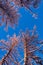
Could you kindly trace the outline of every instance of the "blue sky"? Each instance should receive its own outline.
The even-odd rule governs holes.
[[[6,39],[6,35],[10,35],[11,37],[15,32],[18,36],[18,32],[19,34],[20,30],[25,31],[27,29],[25,28],[32,29],[35,24],[37,26],[37,30],[39,35],[39,39],[43,39],[43,0],[42,0],[41,4],[40,4],[38,9],[33,9],[33,13],[34,12],[38,14],[38,18],[36,19],[33,18],[29,11],[24,8],[20,8],[19,13],[20,11],[21,16],[19,20],[19,22],[16,28],[14,29],[13,29],[10,27],[9,27],[7,32],[3,30],[4,28],[3,27],[5,26],[1,26],[0,29],[0,39]],[[1,51],[0,50],[0,52],[1,52]],[[2,54],[3,56],[3,53]]]

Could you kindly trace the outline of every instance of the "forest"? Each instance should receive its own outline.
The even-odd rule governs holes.
[[[43,65],[43,0],[0,0],[0,65]]]

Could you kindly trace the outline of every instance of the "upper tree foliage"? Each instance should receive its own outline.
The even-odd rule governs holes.
[[[34,9],[38,8],[38,6],[40,2],[40,0],[0,0],[0,16],[2,16],[2,20],[0,22],[0,27],[3,23],[6,24],[6,28],[8,28],[8,24],[9,25],[13,27],[16,23],[17,25],[20,14],[18,12],[19,8],[22,7],[20,8],[24,7],[28,10],[29,10],[33,17],[37,18],[37,14],[34,13],[31,9],[31,7],[36,8]]]
[[[0,65],[43,65],[43,59],[41,56],[40,58],[40,53],[43,54],[43,40],[39,40],[36,29],[36,26],[34,26],[33,30],[26,30],[26,32],[21,32],[20,35],[17,36],[15,33],[11,38],[8,34],[7,38],[9,38],[7,40],[1,39],[0,42],[0,50],[1,50],[4,51],[2,50],[6,51],[6,53],[0,62]],[[22,8],[23,7],[30,11],[30,13],[31,13],[33,17],[37,18],[37,16],[31,9],[32,6],[34,9],[37,9],[40,2],[40,0],[0,0],[0,16],[2,16],[2,20],[0,20],[0,27],[3,23],[6,24],[6,28],[8,28],[8,25],[12,26],[12,27],[18,23],[18,20],[20,16],[19,12],[19,8]],[[39,55],[37,55],[38,52]]]
[[[35,28],[34,26],[33,30],[28,30],[24,33],[25,32],[20,33],[22,34],[18,36],[17,37],[15,33],[12,37],[8,36],[7,35],[8,39],[7,41],[3,39],[1,40],[0,41],[0,49],[3,50],[7,51],[7,52],[0,62],[1,65],[43,65],[43,59],[41,56],[40,58],[40,53],[43,54],[43,40],[39,40],[37,33],[37,30],[36,32]],[[36,53],[36,52],[39,54],[38,56]],[[22,54],[21,55],[21,53],[22,53]]]

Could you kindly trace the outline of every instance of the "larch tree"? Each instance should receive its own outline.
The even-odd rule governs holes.
[[[21,8],[24,7],[28,10],[29,10],[33,17],[36,18],[37,18],[37,14],[36,14],[31,10],[31,6],[36,9],[36,7],[37,9],[40,2],[40,0],[0,0],[0,16],[2,16],[2,21],[0,23],[0,27],[3,23],[6,24],[6,28],[8,28],[8,24],[9,25],[13,27],[16,23],[17,25],[19,17],[20,16],[19,11],[20,6]]]
[[[35,31],[35,26],[33,30],[29,30],[24,33],[23,31],[21,34],[22,35],[16,36],[15,33],[12,37],[8,36],[8,40],[7,41],[5,40],[0,40],[0,49],[2,50],[6,50],[7,52],[0,62],[1,65],[43,65],[43,59],[41,56],[40,58],[40,53],[43,54],[43,40],[39,40],[37,33],[36,29]],[[38,56],[36,53],[37,51],[39,54]],[[21,53],[22,53],[22,54],[21,55]]]
[[[0,0],[0,14],[2,17],[2,22],[0,22],[0,25],[4,24],[2,23],[6,24],[6,28],[8,28],[8,25],[11,25],[13,28],[14,24],[17,24],[18,19],[20,15],[19,15],[18,11],[15,7],[15,5],[11,5],[11,0]]]
[[[0,50],[5,50],[7,52],[4,56],[0,62],[0,65],[43,65],[43,60],[42,56],[41,58],[39,54],[39,57],[36,53],[37,51],[40,55],[40,53],[43,54],[43,47],[42,49],[43,45],[43,40],[39,40],[36,29],[36,26],[34,26],[33,30],[28,30],[25,32],[21,32],[20,35],[16,36],[16,34],[15,34],[11,37],[8,35],[7,37],[9,38],[7,40],[1,39],[0,42]],[[32,11],[31,8],[32,7],[36,9],[36,7],[37,9],[40,2],[40,0],[0,0],[0,16],[2,16],[1,20],[0,21],[0,26],[2,26],[4,22],[5,25],[6,23],[6,27],[8,30],[8,25],[13,27],[13,26],[17,24],[20,16],[19,12],[19,8],[25,7],[28,11],[29,10],[33,17],[37,18],[37,14]]]

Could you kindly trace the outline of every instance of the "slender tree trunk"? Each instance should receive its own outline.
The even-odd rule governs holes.
[[[28,53],[27,55],[28,50],[27,43],[24,43],[24,64],[27,65],[28,65]]]
[[[0,65],[2,65],[2,61],[0,61]]]
[[[24,44],[24,65],[32,65],[31,62],[31,58],[30,57],[31,53],[29,51],[28,43],[26,41]],[[29,52],[29,53],[28,54],[28,52]]]

